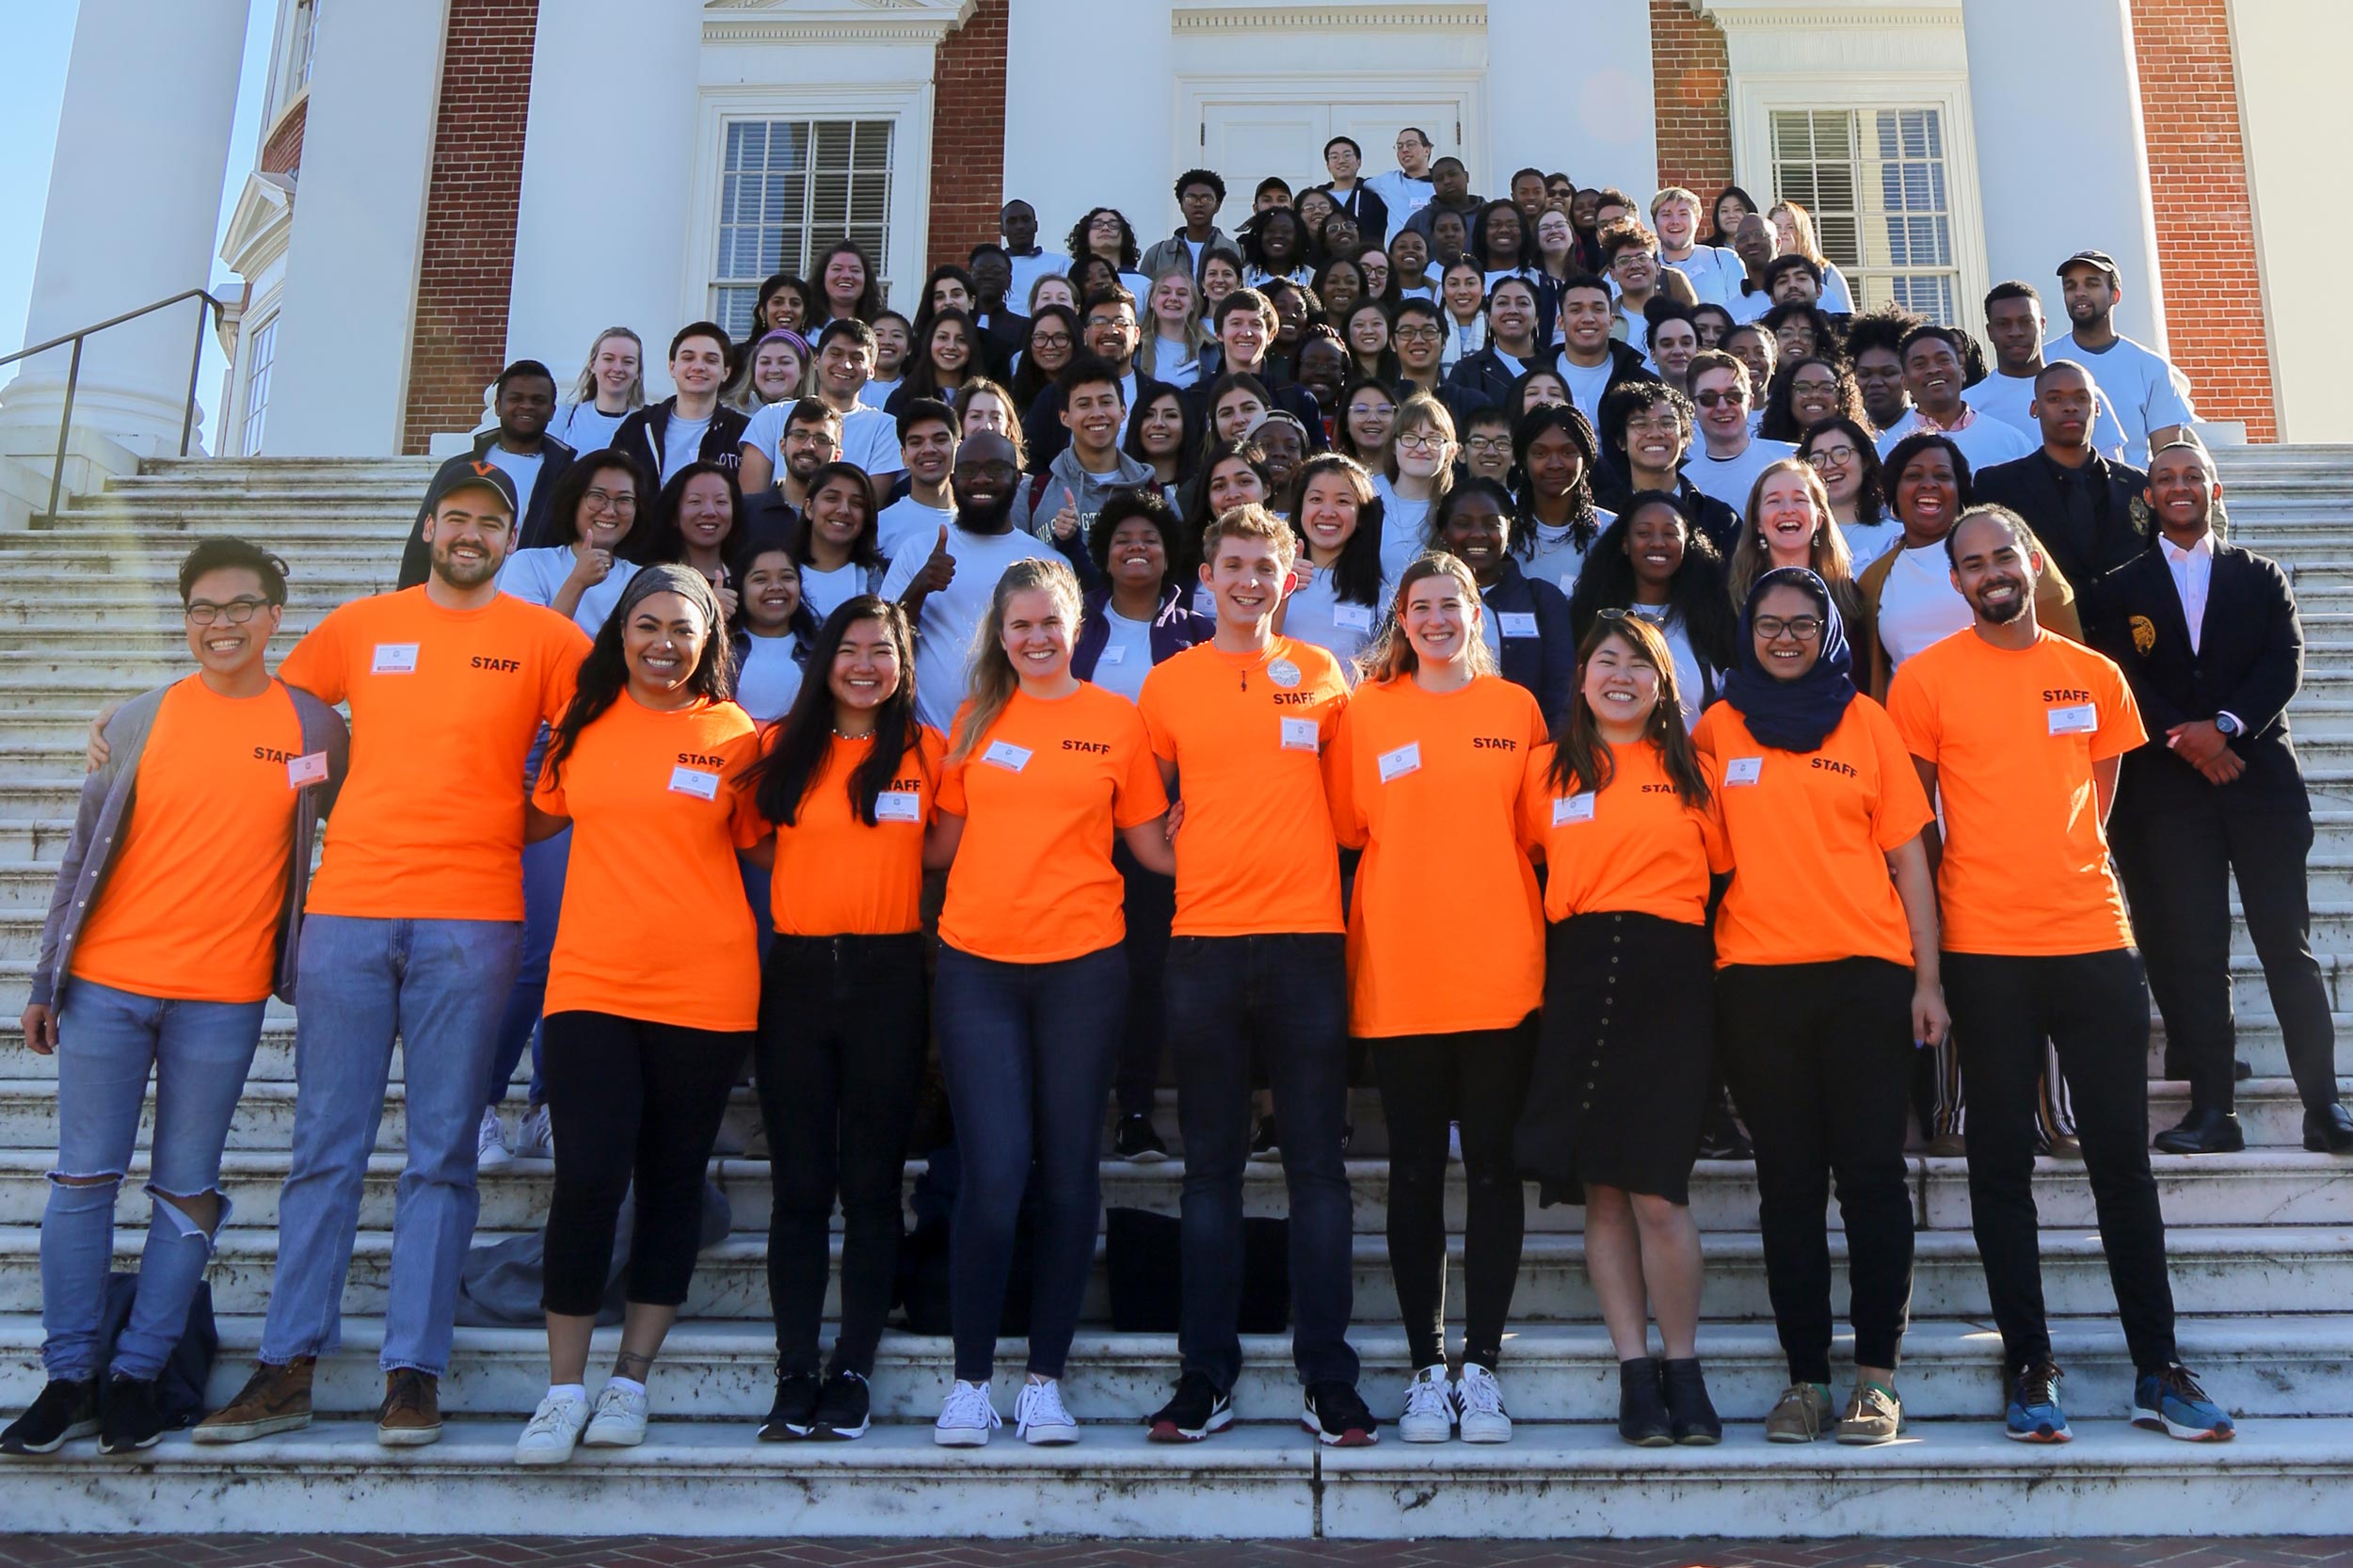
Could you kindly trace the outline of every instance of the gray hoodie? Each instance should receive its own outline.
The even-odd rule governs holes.
[[[1094,474],[1080,468],[1075,447],[1057,455],[1045,474],[1025,476],[1015,500],[1012,526],[1050,541],[1052,522],[1067,500],[1074,500],[1080,520],[1080,538],[1085,539],[1097,514],[1113,492],[1120,489],[1157,488],[1157,474],[1150,465],[1120,452],[1118,469],[1107,474]]]
[[[1243,262],[1237,243],[1221,229],[1213,227],[1200,253],[1199,264],[1195,264],[1191,248],[1181,228],[1168,239],[1155,243],[1144,251],[1137,270],[1145,278],[1156,280],[1165,271],[1184,267],[1199,283],[1201,270],[1211,253],[1224,253],[1232,260],[1238,272]],[[1139,318],[1146,314],[1146,300],[1138,300]]]

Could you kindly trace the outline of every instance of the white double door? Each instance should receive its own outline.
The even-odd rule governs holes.
[[[1297,190],[1327,181],[1321,152],[1332,136],[1348,136],[1363,149],[1363,177],[1395,168],[1394,146],[1399,130],[1410,125],[1423,129],[1433,144],[1433,156],[1461,155],[1472,111],[1468,88],[1428,95],[1321,100],[1316,81],[1303,79],[1292,86],[1289,98],[1264,88],[1227,96],[1209,88],[1199,99],[1192,148],[1179,148],[1178,168],[1197,165],[1219,171],[1227,184],[1227,198],[1217,221],[1229,232],[1252,214],[1255,186],[1269,174],[1281,177]]]

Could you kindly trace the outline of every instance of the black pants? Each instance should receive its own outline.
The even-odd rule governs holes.
[[[2300,1097],[2309,1110],[2336,1104],[2333,1030],[2326,986],[2310,947],[2307,861],[2314,832],[2310,815],[2302,812],[2225,811],[2217,805],[2207,810],[2118,812],[2111,826],[2116,864],[2130,900],[2134,928],[2148,964],[2150,984],[2167,1029],[2169,1077],[2178,1070],[2188,1079],[2193,1111],[2234,1109],[2235,1034],[2229,968],[2231,882],[2236,883]]]
[[[1389,1140],[1389,1192],[1386,1233],[1394,1284],[1415,1368],[1445,1362],[1446,1240],[1445,1208],[1449,1121],[1459,1121],[1467,1192],[1465,1238],[1466,1308],[1465,1359],[1492,1369],[1497,1363],[1523,1249],[1525,1198],[1513,1158],[1513,1135],[1527,1100],[1537,1043],[1536,1014],[1508,1030],[1372,1039],[1371,1049]]]
[[[763,967],[762,1003],[754,1054],[760,1110],[770,1149],[772,1193],[767,1268],[781,1372],[814,1375],[820,1368],[820,1333],[829,1272],[829,1223],[838,1196],[843,1215],[840,1327],[832,1370],[871,1377],[880,1334],[892,1299],[903,1226],[902,1192],[906,1147],[925,1063],[928,1010],[922,935],[775,937]]]
[[[548,1103],[557,1152],[545,1245],[542,1306],[552,1314],[591,1317],[600,1309],[610,1271],[619,1208],[635,1182],[633,1240],[624,1279],[627,1302],[673,1308],[684,1303],[700,1236],[702,1186],[731,1087],[752,1040],[749,1032],[702,1031],[579,1010],[547,1015],[541,1023]]]
[[[2176,1360],[2173,1303],[2167,1271],[2163,1222],[2147,1147],[2147,1047],[2149,1006],[2138,956],[2129,948],[2062,956],[1943,955],[1943,984],[1959,1038],[1970,1108],[1967,1156],[1975,1236],[2011,1372],[2050,1353],[2039,1261],[2038,1218],[2032,1192],[2034,1082],[2046,1032],[2056,1048],[2070,1089],[2119,1314],[2137,1370],[2155,1372]]]
[[[1129,986],[1114,1081],[1120,1115],[1151,1114],[1160,1080],[1166,1038],[1163,981],[1175,908],[1175,881],[1141,867],[1122,843],[1113,843],[1113,861],[1125,879],[1123,948],[1128,957]]]
[[[1913,1281],[1913,1213],[1905,1154],[1905,1098],[1913,1052],[1910,1014],[1913,970],[1880,958],[1854,957],[1832,962],[1724,968],[1717,984],[1720,1054],[1754,1143],[1762,1241],[1770,1296],[1792,1382],[1829,1383],[1833,1321],[1826,1211],[1833,1179],[1848,1244],[1850,1308],[1858,1367],[1894,1368],[1908,1318]]]

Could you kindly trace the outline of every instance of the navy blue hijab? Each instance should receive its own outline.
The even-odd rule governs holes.
[[[1817,751],[1840,722],[1857,693],[1851,675],[1852,661],[1841,619],[1823,579],[1804,567],[1783,567],[1768,571],[1756,580],[1742,609],[1733,667],[1726,677],[1723,697],[1740,715],[1753,736],[1769,747],[1803,754]],[[1778,680],[1765,669],[1755,650],[1753,623],[1757,603],[1768,591],[1784,585],[1800,589],[1814,601],[1823,621],[1818,657],[1809,671],[1796,680]]]

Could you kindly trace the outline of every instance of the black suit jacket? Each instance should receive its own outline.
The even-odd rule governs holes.
[[[2134,521],[2133,503],[2142,498],[2147,477],[2141,470],[2097,456],[2071,477],[2090,487],[2092,524],[2069,515],[2061,491],[2061,470],[2041,449],[2023,458],[1991,466],[1973,475],[1973,503],[2004,505],[2025,519],[2070,584],[2091,584],[2129,563],[2153,545],[2151,538]]]
[[[2095,584],[2089,596],[2096,612],[2085,617],[2093,645],[2122,667],[2140,710],[2151,743],[2124,755],[2115,810],[2133,813],[2213,809],[2309,812],[2309,800],[2290,735],[2285,710],[2301,684],[2303,638],[2294,597],[2283,569],[2266,557],[2217,542],[2200,646],[2193,653],[2183,604],[2162,549],[2152,548]],[[2229,744],[2246,762],[2246,773],[2228,785],[2215,786],[2166,746],[2165,732],[2175,725],[2212,718],[2227,710],[2246,727]]]

